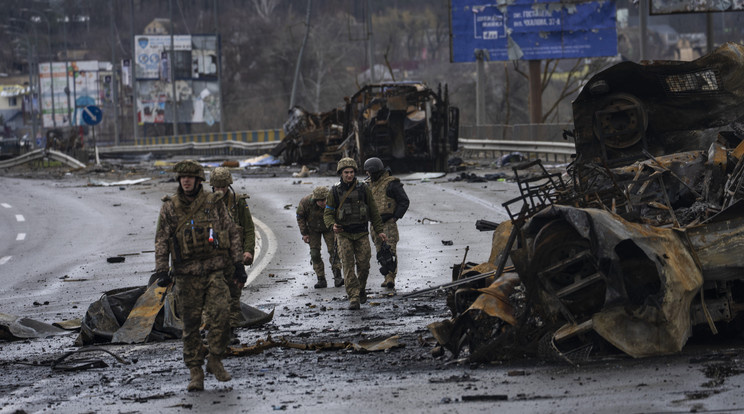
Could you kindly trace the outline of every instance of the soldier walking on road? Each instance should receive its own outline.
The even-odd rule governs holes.
[[[304,197],[300,201],[296,211],[297,222],[304,242],[309,244],[311,261],[318,280],[314,288],[327,288],[324,265],[321,254],[321,238],[324,240],[330,256],[330,262],[334,277],[334,287],[341,287],[344,283],[336,247],[335,234],[324,223],[324,213],[329,192],[328,188],[324,186],[317,186],[311,194]]]
[[[166,286],[173,282],[168,264],[170,258],[178,302],[178,310],[183,322],[183,359],[190,372],[188,391],[199,391],[204,389],[204,372],[201,366],[208,351],[206,369],[220,381],[230,381],[232,376],[223,368],[221,360],[225,353],[229,336],[229,291],[223,271],[232,264],[238,278],[244,278],[243,256],[239,231],[231,219],[221,198],[225,195],[221,192],[209,193],[203,190],[204,171],[201,165],[190,159],[176,163],[174,168],[179,184],[177,195],[164,197],[157,224],[155,243],[155,275],[159,286]],[[210,326],[207,336],[207,349],[203,346],[199,331],[203,312],[210,315]]]
[[[387,237],[387,242],[393,255],[397,259],[397,244],[399,240],[397,221],[403,217],[409,206],[409,199],[399,179],[391,175],[390,168],[385,168],[382,161],[376,157],[365,160],[364,168],[369,177],[369,185],[380,214],[383,225],[383,231]],[[394,288],[398,268],[390,269],[384,268],[388,271],[384,276],[384,280],[381,287]],[[383,247],[383,241],[373,233],[372,238],[378,255]]]
[[[349,309],[355,310],[360,308],[360,303],[366,303],[366,284],[369,273],[371,254],[371,250],[367,223],[371,221],[374,230],[384,242],[387,238],[383,232],[381,219],[369,186],[356,180],[357,164],[352,158],[342,158],[337,165],[337,173],[341,177],[340,182],[333,186],[327,199],[324,217],[326,227],[332,228],[337,237],[337,246],[342,263],[346,290],[350,301]]]
[[[229,169],[224,167],[216,167],[210,175],[210,184],[214,192],[220,192],[225,194],[222,199],[232,220],[238,225],[241,236],[242,260],[243,265],[251,265],[253,261],[255,248],[255,229],[251,213],[246,200],[248,195],[235,193],[231,186],[233,180]],[[245,320],[242,314],[240,300],[242,291],[247,279],[234,279],[235,274],[227,267],[225,274],[230,294],[230,330],[241,327]],[[244,271],[240,276],[247,275]]]

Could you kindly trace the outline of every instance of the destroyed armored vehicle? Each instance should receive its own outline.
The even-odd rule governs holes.
[[[637,358],[679,352],[691,336],[741,332],[744,315],[744,157],[744,46],[728,42],[708,55],[691,62],[620,63],[592,77],[573,103],[574,129],[563,134],[576,142],[576,158],[565,171],[549,172],[538,160],[513,168],[521,196],[503,204],[512,219],[496,227],[490,261],[464,270],[462,279],[451,284],[461,287],[448,295],[454,318],[428,326],[440,344],[457,356],[466,347],[473,362],[528,355],[559,358],[575,362],[597,352],[622,352]]]
[[[298,107],[291,109],[289,119],[285,124],[285,138],[272,150],[271,155],[281,158],[285,164],[318,162],[330,170],[341,157],[353,157],[361,166],[368,157],[378,157],[395,171],[445,171],[449,152],[457,150],[459,122],[458,108],[450,106],[446,87],[435,92],[422,82],[392,82],[367,85],[348,99],[343,109],[336,109],[322,113],[310,113]]]

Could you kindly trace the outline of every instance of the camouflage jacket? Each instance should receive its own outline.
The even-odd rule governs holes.
[[[255,249],[255,228],[251,213],[246,200],[249,198],[247,194],[236,194],[230,191],[222,199],[228,209],[228,213],[235,223],[240,227],[243,252],[249,252],[253,256]]]
[[[206,193],[200,184],[196,198],[192,201],[187,198],[180,187],[174,196],[167,196],[163,198],[164,202],[159,213],[155,241],[155,272],[168,271],[169,267],[169,258],[173,265],[174,273],[179,274],[198,275],[225,268],[234,263],[242,262],[242,254],[240,242],[240,234],[236,225],[230,218],[224,203],[220,202],[222,197],[222,193]],[[180,250],[183,246],[178,246],[176,231],[181,223],[193,216],[196,211],[190,211],[193,207],[201,205],[199,213],[206,215],[220,235],[224,235],[220,241],[220,248],[215,248],[206,257],[188,260],[180,260]]]
[[[307,195],[301,199],[297,208],[296,213],[297,222],[301,233],[303,236],[307,235],[311,232],[322,233],[329,231],[324,222],[324,212],[325,208],[318,206],[312,198],[312,195]]]

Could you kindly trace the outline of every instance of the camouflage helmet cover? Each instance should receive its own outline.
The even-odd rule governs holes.
[[[367,159],[364,164],[364,170],[370,173],[371,174],[382,171],[384,169],[384,165],[382,161],[378,158],[377,157],[374,157]]]
[[[326,199],[329,193],[329,189],[327,187],[323,186],[318,186],[313,189],[311,197],[313,201],[323,200],[327,200]]]
[[[205,181],[205,176],[203,167],[200,164],[193,160],[184,160],[177,163],[172,171],[176,173],[178,178],[185,176],[190,176],[198,178]]]
[[[340,160],[337,165],[337,174],[340,174],[342,170],[349,167],[353,168],[355,172],[358,172],[358,167],[356,162],[353,158],[345,157]]]
[[[212,187],[225,188],[232,184],[233,180],[230,172],[228,168],[222,167],[216,167],[210,175],[210,184]]]

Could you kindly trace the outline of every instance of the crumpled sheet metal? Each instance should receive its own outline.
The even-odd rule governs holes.
[[[35,338],[41,338],[51,336],[68,334],[71,332],[49,324],[23,317],[2,313],[0,313],[0,340],[17,340]]]
[[[156,318],[163,307],[165,301],[166,287],[161,287],[156,283],[152,283],[142,295],[137,300],[124,323],[113,335],[111,343],[124,343],[129,344],[146,342],[147,338],[152,330]]]
[[[704,224],[687,228],[686,232],[703,270],[703,276],[705,280],[725,280],[740,279],[744,269],[744,230],[744,201],[739,201],[713,217]]]
[[[567,206],[553,206],[537,214],[535,218],[563,218],[583,237],[592,241],[592,252],[599,262],[607,279],[607,288],[604,308],[592,317],[594,329],[602,337],[627,354],[637,357],[675,353],[681,350],[690,335],[690,304],[702,285],[703,277],[683,239],[684,235],[675,230],[632,223],[603,210],[574,208]],[[632,241],[647,257],[661,281],[660,297],[646,297],[642,304],[631,302],[623,286],[624,276],[633,276],[622,274],[622,261],[630,258],[618,257],[618,245],[625,241]]]
[[[135,343],[149,342],[180,338],[182,332],[183,324],[177,313],[177,298],[172,289],[168,290],[165,299],[161,301],[161,292],[165,289],[152,284],[149,290],[146,286],[120,289],[107,292],[97,301],[90,305],[82,322],[81,331],[75,343],[78,346],[110,342]],[[263,325],[273,319],[274,310],[268,314],[241,302],[243,317],[242,326],[246,327]],[[131,314],[132,321],[127,323]],[[125,326],[124,331],[118,332]]]
[[[489,287],[477,290],[482,293],[464,313],[467,314],[472,311],[476,310],[484,312],[490,316],[499,318],[504,321],[513,326],[517,325],[517,321],[514,315],[514,309],[509,300],[509,296],[520,283],[519,276],[515,273],[506,273],[493,282]]]

